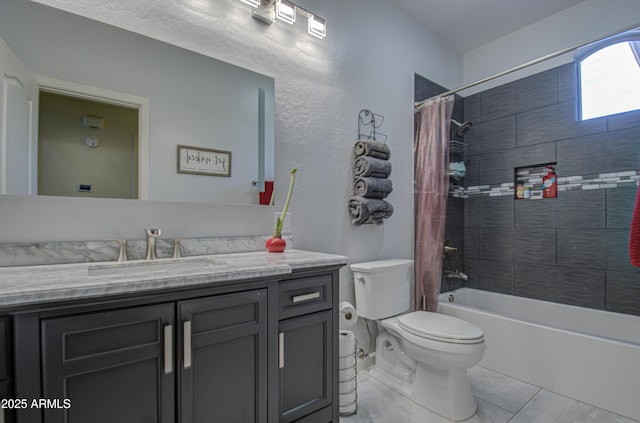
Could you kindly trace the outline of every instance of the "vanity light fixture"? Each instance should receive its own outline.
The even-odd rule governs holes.
[[[276,17],[281,20],[290,24],[294,23],[296,19],[296,8],[295,4],[290,1],[286,0],[280,0],[276,2]]]
[[[260,0],[239,0],[242,2],[251,6],[255,7],[259,7],[260,5]]]
[[[324,39],[326,35],[326,21],[322,18],[312,15],[310,15],[308,19],[308,33],[321,39]]]
[[[319,17],[288,0],[239,0],[254,7],[253,12],[253,17],[267,24],[272,24],[277,18],[292,25],[296,20],[297,15],[302,15],[306,17],[308,22],[308,33],[318,38],[323,39],[326,35],[326,23],[325,19]]]

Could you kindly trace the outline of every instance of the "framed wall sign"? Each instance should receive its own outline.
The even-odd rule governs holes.
[[[222,176],[231,177],[231,151],[216,150],[212,149],[182,145],[177,145],[177,173],[183,173],[216,176]]]

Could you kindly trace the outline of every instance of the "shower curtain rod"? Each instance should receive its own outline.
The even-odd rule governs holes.
[[[556,57],[560,56],[587,46],[618,34],[620,34],[638,27],[640,23],[637,23],[624,29],[597,39],[572,47],[568,48],[546,55],[510,69],[506,70],[485,78],[476,81],[462,86],[453,90],[447,91],[441,94],[436,95],[422,101],[414,103],[414,109],[418,109],[433,98],[440,97],[445,97],[475,86],[509,74]]]

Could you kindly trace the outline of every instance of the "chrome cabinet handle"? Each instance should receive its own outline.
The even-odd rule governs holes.
[[[312,293],[295,296],[292,298],[292,302],[295,303],[306,301],[318,298],[320,297],[320,292],[314,292]]]
[[[173,373],[173,330],[172,325],[165,325],[164,328],[164,373],[167,375]]]
[[[183,365],[184,369],[190,368],[192,364],[192,357],[191,334],[191,321],[185,321],[183,325],[183,330],[184,336],[183,334],[184,361]]]
[[[285,336],[284,332],[280,332],[278,338],[279,347],[278,350],[278,361],[279,367],[280,369],[284,368],[285,363],[284,362],[284,344]]]

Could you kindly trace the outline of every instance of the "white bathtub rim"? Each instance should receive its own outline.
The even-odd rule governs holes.
[[[492,295],[503,297],[517,301],[539,302],[556,307],[571,309],[581,312],[586,310],[590,313],[606,316],[613,315],[626,320],[629,319],[637,320],[640,328],[640,316],[631,315],[605,310],[587,308],[568,304],[548,302],[548,301],[512,295],[490,291],[486,291],[465,287],[452,291],[444,292],[439,295],[439,306],[451,307],[472,310],[481,314],[500,317],[515,322],[520,322],[534,326],[552,329],[561,332],[589,337],[596,339],[604,339],[608,341],[618,343],[640,347],[640,343],[633,340],[624,339],[598,334],[588,333],[578,329],[574,329],[564,328],[545,323],[536,322],[529,319],[512,317],[495,311],[490,311],[462,303],[448,301],[449,295],[454,294],[465,295],[465,293],[477,291],[484,295]]]
[[[555,331],[566,334],[576,336],[576,335],[581,336],[595,340],[600,340],[604,339],[608,342],[616,343],[622,345],[640,347],[640,344],[629,341],[618,340],[618,339],[583,333],[583,332],[555,327],[530,321],[513,318],[502,314],[490,312],[470,306],[453,303],[445,303],[443,307],[450,307],[456,309],[464,309],[471,310],[481,315],[501,318],[511,322],[518,323],[549,330]]]

